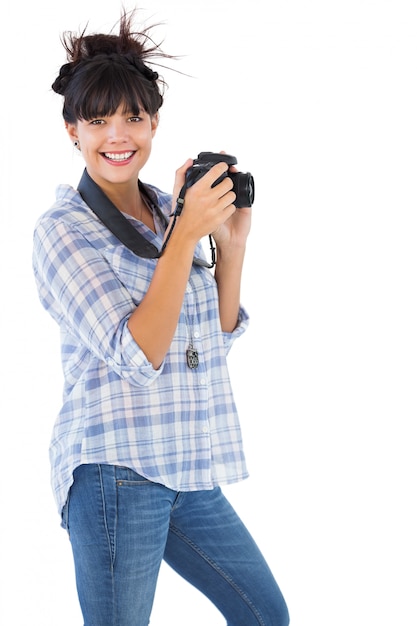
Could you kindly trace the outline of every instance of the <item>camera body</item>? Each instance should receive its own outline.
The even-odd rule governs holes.
[[[225,154],[209,152],[201,152],[193,162],[193,165],[187,170],[185,182],[186,188],[190,187],[212,168],[217,163],[224,162],[231,166],[237,163],[236,157]],[[231,177],[233,184],[233,190],[236,195],[236,199],[234,203],[237,208],[248,207],[252,206],[254,199],[254,181],[253,177],[250,173],[234,172],[227,171],[222,175],[213,183],[212,187],[214,187],[227,177]]]

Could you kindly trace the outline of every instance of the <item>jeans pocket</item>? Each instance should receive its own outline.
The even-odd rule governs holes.
[[[127,485],[125,484],[136,485],[146,485],[144,484],[152,485],[153,483],[143,476],[139,474],[131,468],[124,466],[115,466],[116,478],[116,482],[118,486]]]

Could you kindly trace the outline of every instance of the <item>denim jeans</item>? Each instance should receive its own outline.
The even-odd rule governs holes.
[[[163,559],[177,572],[209,598],[224,616],[229,626],[287,626],[289,622],[287,606],[279,588],[267,564],[251,536],[219,488],[211,490],[190,492],[177,492],[150,481],[125,467],[93,464],[80,466],[74,473],[74,480],[63,514],[63,524],[69,532],[74,558],[78,595],[84,619],[84,626],[147,626],[149,622],[160,565]],[[171,624],[180,623],[182,618],[174,615]]]

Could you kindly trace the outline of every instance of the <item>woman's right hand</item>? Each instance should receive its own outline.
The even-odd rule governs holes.
[[[183,207],[178,225],[181,223],[181,229],[187,230],[197,243],[201,238],[213,232],[233,214],[236,209],[233,203],[236,196],[232,190],[233,186],[232,180],[228,176],[213,187],[213,183],[228,170],[227,164],[222,162],[216,164],[206,173],[186,190]],[[193,161],[189,159],[176,171],[173,195],[173,211],[175,211],[177,199],[185,182],[187,170],[192,166]]]

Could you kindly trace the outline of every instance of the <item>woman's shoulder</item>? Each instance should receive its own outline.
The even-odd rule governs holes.
[[[42,221],[50,219],[57,219],[75,223],[79,221],[84,221],[91,218],[91,213],[87,206],[84,202],[79,192],[75,188],[68,184],[59,184],[55,191],[55,202],[44,213],[39,216],[38,221]]]
[[[55,193],[55,201],[49,209],[39,216],[35,222],[34,229],[35,239],[43,240],[48,240],[57,244],[62,243],[63,236],[72,233],[70,237],[85,241],[95,242],[99,240],[104,247],[108,238],[111,234],[105,226],[84,201],[79,191],[70,185],[66,184],[62,184],[57,186]]]

